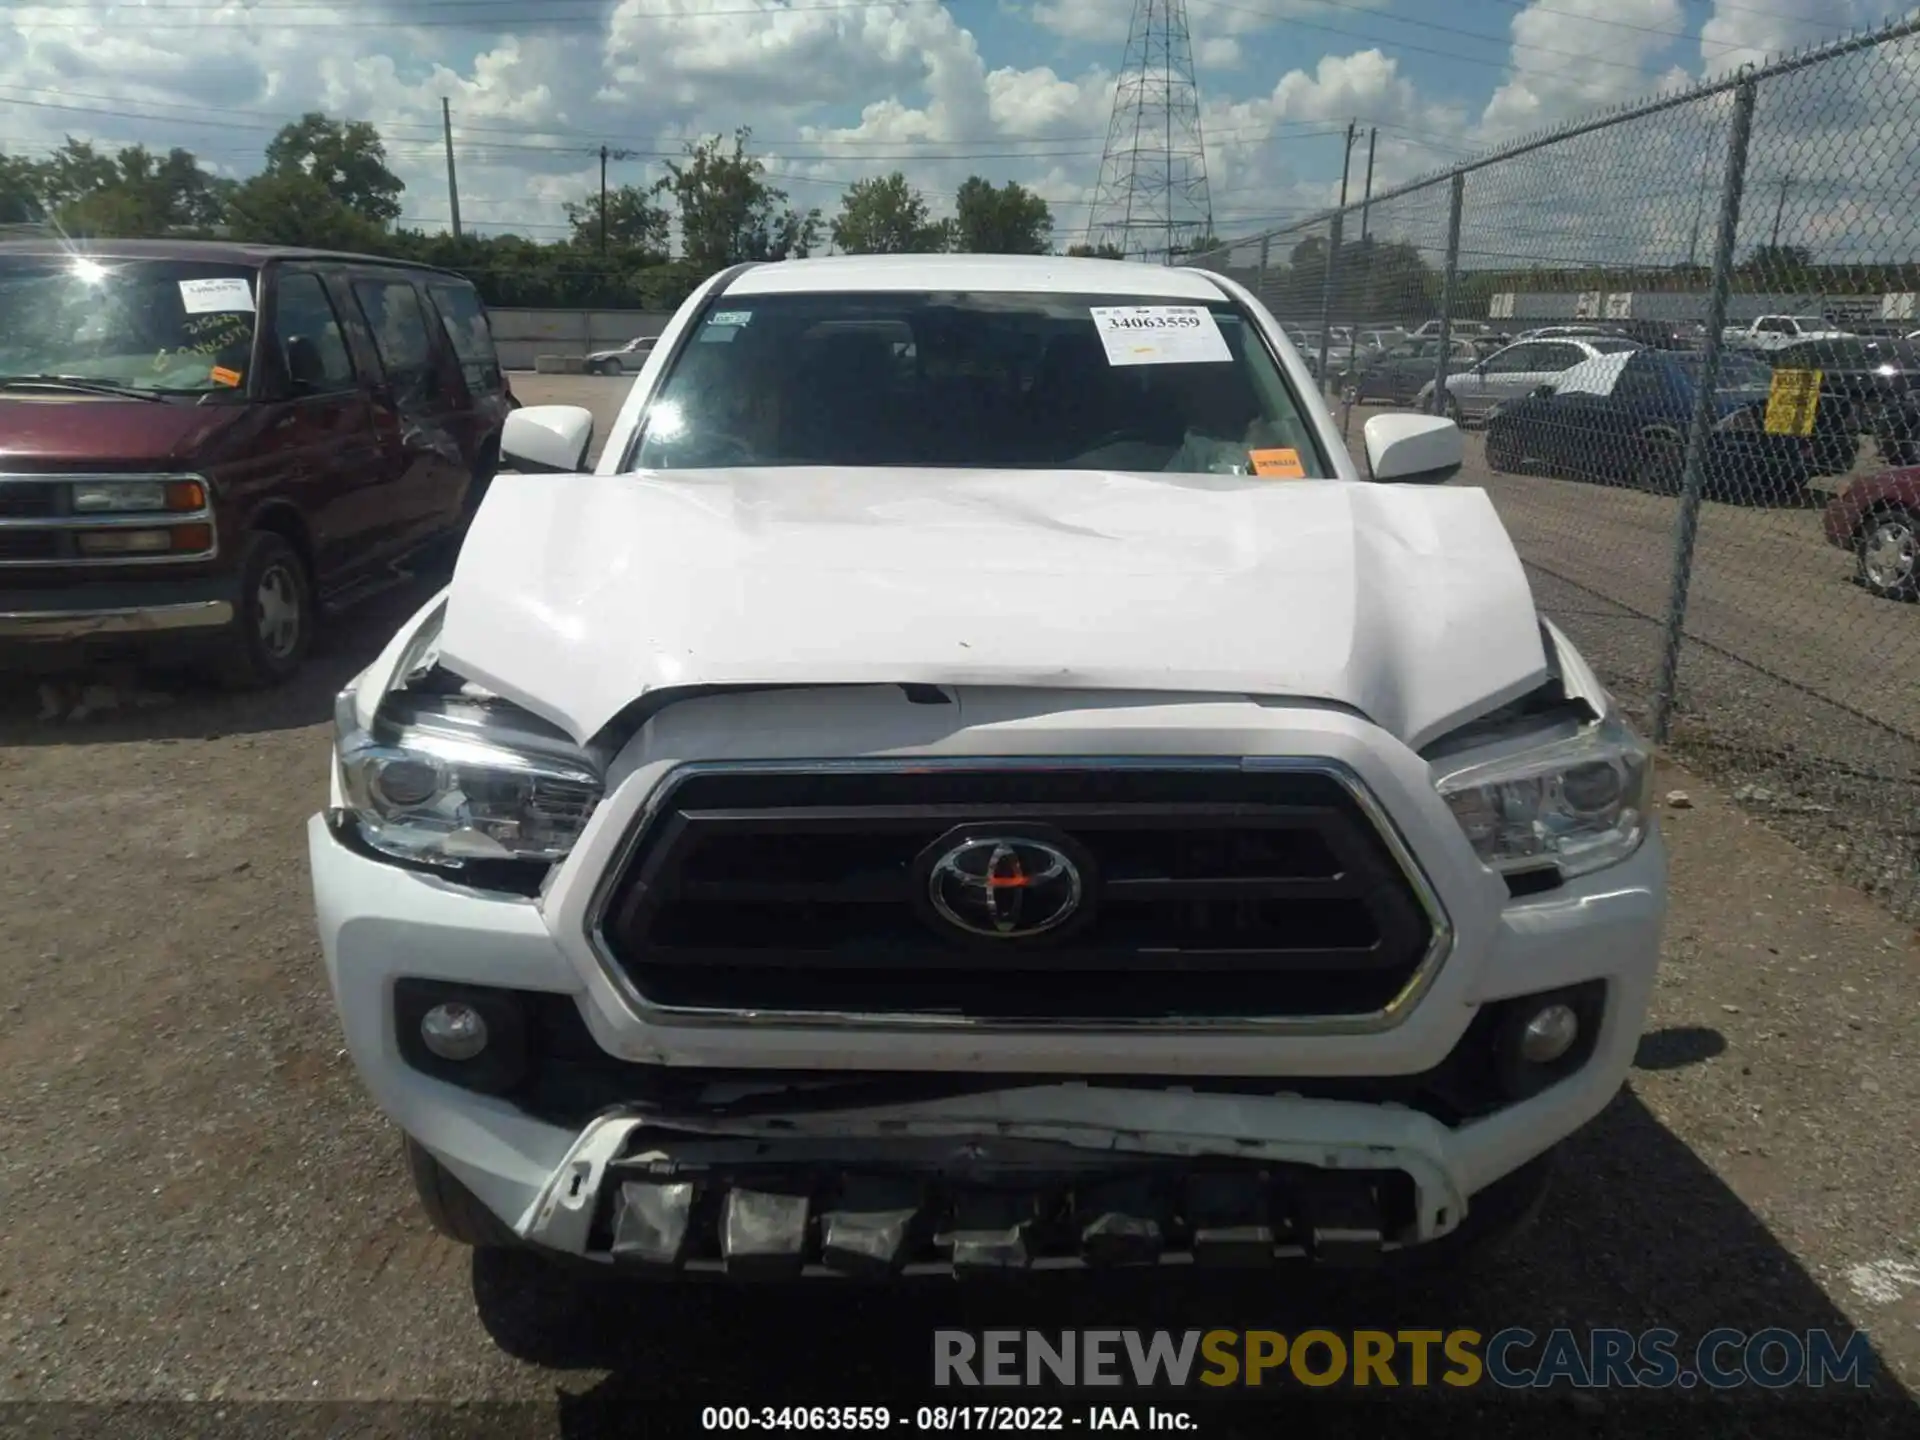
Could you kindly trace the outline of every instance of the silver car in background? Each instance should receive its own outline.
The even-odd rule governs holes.
[[[1443,414],[1461,423],[1483,419],[1494,406],[1522,398],[1573,366],[1605,354],[1644,348],[1639,342],[1624,337],[1584,336],[1525,340],[1501,348],[1469,368],[1447,377]],[[1415,401],[1417,408],[1429,408],[1434,384],[1430,381],[1422,387]]]

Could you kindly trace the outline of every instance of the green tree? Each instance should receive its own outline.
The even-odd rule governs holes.
[[[954,249],[968,253],[1047,254],[1051,246],[1052,218],[1046,201],[1012,181],[998,188],[977,175],[965,180],[957,190]]]
[[[1065,253],[1071,257],[1096,258],[1118,260],[1126,258],[1121,247],[1105,242],[1095,245],[1076,243],[1069,245]]]
[[[310,112],[280,130],[266,148],[266,172],[274,176],[304,175],[316,181],[339,203],[375,225],[388,225],[400,215],[404,183],[388,168],[386,150],[376,127],[365,121],[337,121],[319,112]]]
[[[670,216],[655,200],[657,189],[624,184],[606,192],[605,248],[642,255],[652,264],[664,260],[668,251]],[[570,243],[577,248],[597,251],[602,247],[601,196],[596,189],[582,202],[567,202],[564,208],[572,231]]]
[[[265,171],[238,186],[227,202],[225,224],[232,237],[243,241],[367,252],[385,252],[395,247],[386,229],[341,201],[323,181],[307,173]]]
[[[843,199],[841,212],[831,223],[832,240],[841,250],[853,254],[906,253],[934,253],[948,248],[949,226],[931,219],[926,202],[910,188],[903,173],[896,171],[886,177],[862,179],[851,184]]]
[[[751,130],[744,127],[735,132],[731,154],[725,150],[720,136],[686,144],[684,161],[667,161],[668,176],[656,183],[655,191],[672,195],[677,203],[685,260],[706,274],[743,261],[803,258],[819,245],[821,221],[818,209],[800,212],[788,207],[786,193],[765,183],[765,165],[745,153]]]
[[[38,222],[44,218],[46,202],[44,195],[40,163],[30,159],[0,153],[0,224],[22,224]]]

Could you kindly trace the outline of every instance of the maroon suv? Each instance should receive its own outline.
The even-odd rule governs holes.
[[[1920,466],[1883,471],[1857,479],[1833,498],[1824,512],[1824,532],[1829,543],[1856,553],[1858,582],[1871,593],[1883,599],[1910,601],[1920,599]]]
[[[207,662],[236,685],[276,684],[300,667],[318,615],[383,587],[413,551],[460,530],[498,467],[500,435],[511,401],[479,296],[461,275],[384,259],[214,242],[48,242],[0,242],[0,663],[13,668],[113,656]]]

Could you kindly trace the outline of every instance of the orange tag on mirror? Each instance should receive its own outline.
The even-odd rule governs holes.
[[[1268,478],[1294,479],[1305,478],[1305,472],[1297,451],[1292,448],[1273,448],[1248,451],[1255,476]]]
[[[216,383],[231,387],[240,387],[243,378],[240,372],[223,367],[213,367],[210,372],[210,378]],[[1293,452],[1283,452],[1289,454]]]

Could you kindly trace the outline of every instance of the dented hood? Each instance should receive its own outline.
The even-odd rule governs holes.
[[[1540,683],[1548,668],[1525,572],[1482,490],[1073,471],[845,470],[786,468],[571,476],[501,475],[464,543],[453,580],[440,653],[449,666],[586,739],[642,695],[687,686],[896,683],[1083,688],[1310,698],[1351,706],[1414,747]]]

